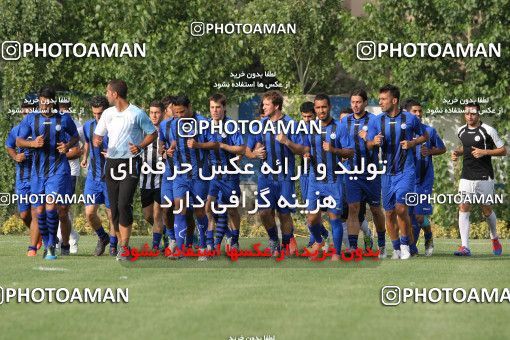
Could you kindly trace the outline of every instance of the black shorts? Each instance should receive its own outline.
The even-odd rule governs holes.
[[[141,188],[140,191],[141,200],[142,208],[144,208],[156,202],[161,205],[161,192],[160,188],[154,189],[145,189]]]

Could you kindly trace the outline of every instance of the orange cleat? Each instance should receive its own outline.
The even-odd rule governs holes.
[[[308,251],[313,255],[308,258],[313,261],[314,261],[322,257],[322,250],[324,246],[324,241],[320,243],[315,242],[312,246],[308,248]]]
[[[36,251],[31,249],[32,250],[28,250],[27,255],[29,257],[35,257],[37,256]]]
[[[298,248],[297,247],[297,243],[295,237],[293,237],[290,239],[289,248],[289,255],[295,255]]]

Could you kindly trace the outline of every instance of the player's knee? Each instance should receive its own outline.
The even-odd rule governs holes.
[[[399,216],[404,216],[407,211],[407,210],[405,205],[397,204],[395,208],[395,213]]]
[[[468,204],[460,204],[459,207],[460,212],[469,212],[470,210],[470,205]]]
[[[482,213],[485,218],[488,218],[492,213],[492,208],[489,206],[482,206]]]
[[[360,210],[360,205],[358,204],[349,204],[348,207],[349,214],[358,214]]]

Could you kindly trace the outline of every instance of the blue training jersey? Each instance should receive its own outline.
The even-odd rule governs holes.
[[[414,149],[403,150],[400,143],[405,140],[410,141],[416,136],[421,136],[422,134],[420,121],[417,117],[406,111],[401,110],[395,117],[391,117],[386,113],[382,113],[369,121],[367,140],[373,140],[376,135],[380,133],[384,136],[381,148],[383,161],[386,161],[386,174],[397,174],[406,171],[415,171]]]
[[[318,171],[319,164],[325,164],[326,168],[326,176],[323,180],[324,182],[335,183],[342,178],[341,174],[334,173],[342,168],[337,164],[341,161],[341,157],[330,152],[326,152],[323,148],[323,142],[329,142],[332,147],[344,149],[349,148],[353,148],[352,140],[347,132],[346,128],[337,120],[332,118],[330,122],[325,126],[321,125],[321,133],[314,132],[307,135],[306,142],[306,146],[310,146],[311,176],[314,180],[322,175]]]
[[[343,118],[341,122],[342,126],[345,126],[351,139],[352,139],[354,146],[354,156],[346,162],[350,170],[353,170],[355,166],[361,169],[361,160],[365,158],[365,170],[364,174],[367,175],[367,166],[372,163],[378,165],[378,156],[377,154],[378,148],[373,148],[372,150],[368,150],[366,143],[358,134],[362,130],[368,131],[368,127],[370,120],[376,119],[376,116],[369,112],[365,112],[364,116],[358,119],[356,119],[353,113]]]
[[[425,156],[427,157],[422,157],[421,152],[421,145],[425,145],[428,149],[435,148],[445,148],[443,141],[437,133],[436,129],[428,125],[421,123],[422,127],[421,126],[422,131],[426,131],[429,135],[429,139],[425,143],[417,145],[415,148],[416,166],[416,183],[419,184],[423,183],[425,179],[433,181],[434,177],[433,161],[431,155]]]
[[[95,129],[97,125],[97,122],[94,118],[84,123],[83,129],[83,133],[85,141],[89,144],[89,161],[87,177],[93,180],[98,181],[102,180],[104,174],[105,158],[101,152],[108,149],[108,139],[107,135],[104,136],[101,147],[94,147],[93,142],[93,138]]]
[[[20,163],[16,162],[16,183],[29,181],[31,177],[32,164],[33,154],[32,150],[27,148],[22,148],[16,147],[16,139],[18,136],[20,127],[20,123],[12,128],[7,137],[5,144],[5,146],[14,149],[18,153],[25,153],[25,160]],[[26,139],[32,139],[30,137]]]
[[[71,117],[68,113],[56,113],[50,117],[46,117],[36,110],[34,112],[26,116],[24,120],[21,122],[18,137],[26,139],[31,136],[34,141],[41,134],[44,138],[44,147],[33,149],[34,156],[32,164],[32,172],[37,176],[43,178],[47,178],[56,174],[70,174],[70,168],[69,163],[65,154],[61,154],[57,149],[57,144],[61,142],[68,142],[71,137],[78,137],[78,132],[76,126]]]
[[[180,119],[178,117],[172,121],[170,131],[170,143],[175,141],[177,145],[173,158],[175,166],[179,170],[183,170],[183,164],[191,164],[192,170],[183,175],[188,177],[190,179],[201,179],[199,175],[199,170],[200,168],[203,176],[210,176],[210,167],[208,163],[208,154],[209,150],[195,148],[191,149],[187,147],[187,140],[191,138],[195,139],[197,142],[204,143],[214,141],[209,129],[207,129],[201,133],[191,137],[187,136],[184,125],[179,123]],[[191,120],[195,122],[195,126],[198,127],[201,120],[209,120],[209,119],[199,114],[194,113],[190,119],[186,119],[187,123]]]
[[[273,181],[290,180],[294,176],[295,170],[295,155],[286,145],[279,143],[276,139],[280,125],[281,127],[286,130],[285,136],[294,143],[303,144],[304,140],[301,133],[297,133],[297,122],[285,114],[279,120],[272,122],[268,117],[264,117],[261,121],[262,128],[261,132],[248,138],[248,147],[253,150],[258,142],[265,147],[266,154],[266,158],[263,163],[276,170],[280,164],[283,170],[277,174],[259,174],[264,177],[272,179]],[[273,133],[272,129],[267,126],[272,123],[275,133]],[[285,163],[288,164],[287,171],[284,170]]]
[[[227,151],[222,149],[216,150],[209,150],[209,159],[211,165],[225,167],[229,170],[236,170],[230,163],[230,159],[235,158],[236,155]],[[242,136],[239,130],[232,134],[228,134],[224,133],[222,134],[215,132],[212,137],[215,141],[232,146],[240,146],[244,144]],[[215,178],[220,179],[232,180],[240,178],[240,174],[218,174]],[[225,116],[223,120],[223,125],[224,127],[226,122],[232,120],[230,117]]]

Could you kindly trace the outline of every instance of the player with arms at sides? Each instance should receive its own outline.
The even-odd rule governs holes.
[[[55,248],[58,241],[57,234],[59,216],[66,216],[68,212],[68,206],[61,204],[57,205],[59,198],[64,199],[69,190],[69,184],[71,180],[69,163],[66,156],[67,152],[78,143],[79,137],[76,126],[68,113],[58,113],[55,106],[55,92],[53,88],[45,87],[39,91],[39,110],[27,115],[21,124],[16,141],[16,147],[33,149],[33,154],[31,188],[31,194],[42,195],[43,199],[38,199],[36,203],[38,226],[45,246],[44,259],[53,260],[57,258]],[[53,199],[47,196],[53,195]],[[70,138],[66,138],[66,133]]]
[[[452,159],[456,162],[461,155],[463,157],[461,178],[459,184],[459,192],[464,195],[475,196],[481,196],[486,204],[481,205],[482,212],[489,226],[490,235],[492,242],[493,253],[498,256],[502,254],[502,247],[499,241],[496,229],[496,213],[492,210],[490,202],[494,194],[494,172],[492,164],[492,157],[497,156],[505,156],[507,152],[506,148],[495,129],[480,120],[480,105],[476,102],[472,102],[465,105],[464,112],[464,116],[466,124],[458,129],[458,137],[463,145],[452,152]],[[459,226],[462,245],[453,253],[457,256],[471,256],[469,245],[470,215],[470,206],[469,202],[460,203],[459,210]]]
[[[364,217],[361,223],[359,217],[360,211],[366,209],[366,203],[368,203],[372,214],[378,237],[379,257],[386,258],[385,235],[385,229],[384,214],[381,208],[381,179],[378,174],[374,178],[368,170],[370,164],[374,164],[374,169],[379,169],[378,148],[368,149],[366,139],[369,123],[377,116],[365,110],[368,104],[368,97],[366,91],[362,89],[354,89],[350,95],[352,114],[346,117],[342,120],[342,124],[347,127],[348,132],[354,144],[354,157],[348,161],[348,168],[353,171],[355,168],[362,169],[363,173],[345,176],[346,190],[346,198],[349,209],[348,219],[349,243],[350,250],[357,248],[359,230],[362,222],[364,225],[364,231],[365,235],[369,233],[368,224]],[[371,238],[368,245],[371,249]]]
[[[422,125],[422,131],[427,131],[429,138],[426,142],[415,147],[416,171],[416,185],[415,192],[419,195],[425,194],[430,195],[432,194],[434,179],[434,172],[432,156],[440,155],[446,153],[446,148],[436,129],[422,122],[423,111],[422,106],[419,102],[413,99],[408,99],[403,106],[405,110],[418,117]],[[425,244],[425,256],[432,256],[434,247],[431,228],[428,216],[432,215],[432,206],[429,202],[420,203],[419,201],[418,205],[409,208],[414,237],[414,241],[410,248],[412,255],[418,254],[418,249],[416,246],[422,228],[424,230]]]
[[[31,149],[16,147],[16,138],[18,135],[20,124],[18,124],[10,130],[5,143],[6,150],[8,154],[16,163],[16,174],[15,191],[17,195],[24,195],[27,199],[31,193],[30,188],[31,179],[32,161],[33,157]],[[36,256],[37,251],[41,246],[40,241],[40,235],[37,223],[37,212],[35,207],[28,202],[22,202],[18,201],[18,212],[25,225],[30,231],[30,244],[27,251],[27,256],[32,257]],[[22,119],[24,118],[34,110],[34,106],[25,99],[21,106]]]
[[[377,147],[381,147],[382,157],[386,171],[382,176],[381,183],[386,225],[387,230],[392,240],[393,250],[392,259],[409,259],[411,255],[409,245],[413,243],[411,224],[405,199],[407,194],[413,192],[415,187],[415,171],[414,146],[423,143],[428,139],[428,132],[421,132],[421,124],[417,117],[399,107],[400,91],[398,87],[388,84],[379,89],[379,104],[383,112],[370,121],[366,138],[368,151]]]
[[[206,206],[206,211],[209,217],[209,227],[207,233],[207,248],[211,249],[215,246],[214,241],[214,217],[213,204],[216,210],[219,210],[218,203],[223,204],[230,204],[230,197],[233,196],[240,198],[241,194],[240,183],[240,174],[216,174],[210,183]],[[213,133],[213,137],[219,144],[219,149],[209,151],[209,158],[212,166],[224,168],[231,171],[235,171],[235,169],[231,164],[231,159],[245,154],[245,146],[239,130],[234,133]],[[211,123],[214,125],[222,125],[224,130],[227,122],[233,120],[226,115],[226,97],[222,94],[214,94],[209,99],[209,106],[211,117]],[[232,227],[231,234],[231,247],[239,249],[239,241],[240,218],[238,207],[229,207],[226,211]],[[217,212],[218,218],[226,212]]]
[[[101,147],[94,147],[92,139],[93,139],[94,131],[104,111],[109,108],[108,100],[103,96],[94,96],[90,102],[91,108],[94,118],[85,122],[83,129],[85,143],[82,159],[80,164],[82,168],[87,168],[87,173],[84,190],[84,195],[93,195],[94,199],[94,203],[86,201],[85,208],[85,215],[88,223],[98,236],[98,240],[94,252],[94,256],[101,256],[104,252],[107,245],[110,245],[109,252],[111,256],[117,256],[117,250],[118,238],[115,232],[111,216],[110,203],[108,197],[104,171],[106,150],[108,146],[108,137],[104,136]],[[109,236],[104,229],[101,220],[98,214],[98,207],[103,204],[105,205],[107,218],[109,223]]]
[[[342,213],[342,174],[335,173],[341,169],[339,164],[343,158],[351,158],[354,153],[352,142],[345,127],[341,126],[340,122],[330,115],[331,105],[329,96],[319,93],[314,99],[314,109],[320,122],[320,132],[312,131],[306,136],[304,147],[289,140],[284,140],[285,144],[294,151],[310,158],[311,166],[311,172],[309,177],[307,198],[308,202],[307,222],[316,241],[311,248],[312,253],[318,253],[310,258],[313,260],[319,258],[319,253],[325,245],[321,232],[322,206],[327,207],[328,216],[332,231],[335,253],[332,257],[332,261],[339,261],[340,259],[343,230],[341,217]]]
[[[261,170],[266,167],[275,170],[281,165],[281,170],[277,173],[259,174],[257,182],[257,206],[266,206],[269,202],[269,207],[262,208],[259,212],[261,220],[269,236],[269,247],[273,256],[279,256],[282,247],[288,249],[289,253],[294,253],[296,248],[295,243],[291,248],[292,233],[294,228],[291,213],[295,210],[288,207],[280,207],[278,201],[282,197],[292,204],[295,200],[295,183],[290,179],[294,176],[295,164],[295,156],[293,151],[284,143],[288,140],[296,144],[304,142],[303,136],[297,133],[297,125],[294,120],[282,112],[283,102],[283,96],[279,91],[274,90],[264,93],[262,101],[264,116],[261,120],[261,132],[249,137],[247,147],[246,157],[255,157],[263,160]],[[280,242],[275,217],[275,210],[278,214],[282,236],[282,246]],[[281,129],[287,129],[286,134],[282,133]]]

